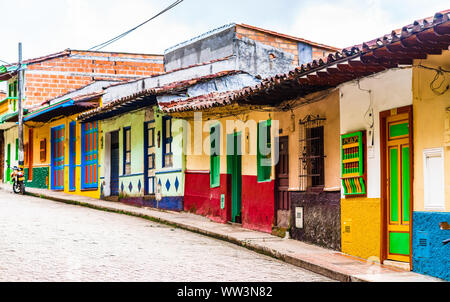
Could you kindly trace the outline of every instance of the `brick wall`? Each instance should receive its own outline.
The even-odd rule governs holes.
[[[286,35],[273,32],[245,26],[237,25],[236,30],[237,38],[242,39],[240,38],[245,37],[282,50],[291,53],[295,56],[293,64],[298,66],[299,59],[298,46],[298,42],[309,44],[307,42],[299,39],[295,39],[294,37],[290,38]],[[319,59],[327,56],[331,53],[335,53],[337,49],[335,48],[317,47],[319,46],[312,45],[312,60]]]
[[[96,52],[78,51],[70,51],[70,55],[64,55],[60,57],[41,60],[31,60],[28,64],[25,79],[25,91],[26,99],[25,106],[28,107],[41,104],[47,100],[54,98],[87,85],[96,80],[115,80],[119,81],[136,79],[162,73],[164,70],[163,59],[162,55],[129,54],[121,53]]]

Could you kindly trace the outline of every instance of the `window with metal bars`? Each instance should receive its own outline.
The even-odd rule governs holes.
[[[319,189],[323,189],[325,183],[324,158],[325,160],[324,145],[324,123],[326,119],[319,116],[309,115],[300,121],[300,139],[299,143],[300,149],[300,187],[302,191],[314,190]]]

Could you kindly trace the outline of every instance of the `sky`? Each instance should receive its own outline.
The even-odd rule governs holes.
[[[185,0],[180,5],[105,49],[109,51],[156,54],[163,54],[165,49],[213,29],[229,23],[244,23],[284,33],[341,48],[361,43],[379,37],[416,20],[431,16],[436,12],[450,8],[448,0],[292,0]],[[23,53],[25,59],[42,56],[68,49],[88,49],[109,39],[139,24],[175,1],[172,0],[14,0],[0,0],[0,11],[2,15],[0,59],[12,63],[17,61],[17,45],[19,41],[23,43]]]

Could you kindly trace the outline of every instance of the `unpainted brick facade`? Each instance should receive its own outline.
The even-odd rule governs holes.
[[[60,96],[89,84],[97,80],[111,80],[116,81],[132,80],[150,76],[164,72],[163,55],[130,54],[124,53],[95,52],[67,50],[63,52],[58,56],[29,60],[25,76],[25,92],[26,98],[25,107],[30,107],[39,105],[48,100]]]
[[[298,38],[266,30],[261,29],[246,25],[237,25],[236,30],[237,38],[242,39],[240,38],[245,37],[259,42],[282,50],[290,53],[294,54],[295,58],[293,64],[295,65],[299,65],[299,53],[298,44],[299,42],[312,45],[312,60],[320,59],[326,57],[332,53],[336,53],[339,49],[333,47],[320,44]]]

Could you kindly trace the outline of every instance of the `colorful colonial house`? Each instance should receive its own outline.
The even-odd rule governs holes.
[[[0,179],[4,182],[10,182],[10,176],[13,167],[18,166],[18,152],[19,148],[18,139],[18,128],[16,124],[18,119],[18,109],[17,104],[18,98],[17,81],[17,77],[11,77],[7,84],[8,91],[0,101],[0,161],[1,159],[0,168]]]
[[[75,120],[78,113],[97,107],[101,104],[102,91],[68,98],[64,97],[49,101],[46,106],[42,106],[24,116],[25,127],[24,132],[24,148],[26,187],[43,188],[55,191],[59,191],[71,194],[88,196],[96,198],[100,198],[99,179],[98,171],[100,162],[99,141],[100,125],[96,123],[81,124]]]
[[[306,136],[299,134],[299,143],[294,147],[300,154],[300,175],[305,175],[307,191],[291,194],[291,236],[300,231],[299,239],[308,241],[308,224],[322,227],[324,231],[315,235],[317,245],[320,237],[333,232],[333,228],[340,229],[342,251],[348,254],[448,279],[448,247],[445,243],[449,236],[447,157],[448,145],[448,93],[449,11],[444,11],[431,18],[421,20],[383,37],[344,50],[323,60],[317,60],[302,66],[287,74],[267,79],[257,86],[233,92],[207,95],[160,105],[163,111],[180,118],[192,118],[194,111],[204,111],[202,121],[241,120],[245,122],[252,120],[264,124],[266,120],[288,124],[289,117],[266,108],[266,113],[257,114],[258,106],[276,105],[283,108],[280,100],[292,100],[303,94],[307,96],[304,107],[306,118],[297,125],[298,112],[288,107],[292,117],[289,131],[310,123],[317,126],[306,126]],[[234,171],[230,155],[220,157],[222,179],[217,187],[216,160],[213,152],[208,163],[207,158],[187,157],[187,183],[200,183],[192,191],[186,190],[185,207],[221,221],[237,221],[234,215],[236,203],[241,209],[243,226],[269,231],[271,222],[269,214],[276,216],[273,195],[278,172],[265,173],[259,168],[260,156],[238,159],[237,169],[257,180],[233,189],[233,178],[242,179],[241,173]],[[326,158],[331,154],[304,143],[309,140],[317,141],[323,136],[321,124],[334,116],[340,116],[338,142],[332,143],[338,147],[340,156],[331,161],[339,161],[339,165],[327,164],[333,171],[327,185],[325,172],[325,186],[313,186],[323,182],[317,170],[321,162],[312,165],[313,169],[308,169],[308,158]],[[341,189],[340,217],[336,215],[336,209],[307,211],[314,203],[320,204],[320,197],[309,195],[316,189],[332,188],[339,178]],[[338,114],[332,115],[310,105],[320,106],[323,96],[312,105],[310,93],[338,88],[337,93],[329,93],[327,103],[332,111],[333,94],[339,104]],[[221,144],[228,145],[233,140],[225,138],[235,132],[240,133],[244,138],[238,148],[244,148],[252,135],[245,130],[239,128],[223,130]],[[279,141],[279,163],[283,162],[285,127],[279,126],[269,142]],[[328,211],[341,218],[341,224],[334,224],[333,219],[325,218],[323,226],[319,223]],[[281,172],[278,183],[286,185],[286,169],[276,169]],[[256,224],[262,213],[267,219],[261,225]],[[327,140],[335,141],[336,133],[332,134]],[[326,202],[328,209],[333,203],[331,198]],[[264,179],[272,182],[268,190]],[[256,208],[251,199],[259,201]]]
[[[217,29],[166,50],[165,55],[165,73],[160,75],[111,87],[106,90],[103,99],[104,106],[90,112],[80,115],[79,120],[84,122],[101,121],[104,141],[104,162],[101,176],[104,196],[119,196],[122,201],[175,210],[183,210],[185,187],[185,151],[187,142],[183,130],[183,121],[172,118],[154,108],[158,102],[169,103],[174,99],[184,99],[206,93],[227,91],[255,85],[260,82],[260,77],[284,72],[297,65],[300,59],[311,58],[319,51],[322,55],[335,49],[330,47],[271,32],[242,25],[231,24]],[[293,47],[277,47],[291,43]]]
[[[284,79],[282,86],[279,77],[266,80],[255,87],[220,93],[208,94],[188,99],[159,104],[163,111],[175,117],[188,120],[191,131],[191,141],[186,160],[186,183],[191,184],[185,188],[185,210],[200,214],[222,223],[230,222],[241,223],[243,227],[271,233],[273,229],[286,230],[290,228],[292,203],[303,209],[305,217],[301,227],[292,234],[295,238],[340,250],[340,192],[338,155],[334,152],[339,146],[339,92],[331,90],[315,93],[310,90],[299,90],[295,80]],[[197,150],[201,145],[208,146],[205,150]]]
[[[450,245],[443,242],[450,239],[450,103],[449,79],[450,67],[450,49],[438,54],[428,55],[426,59],[415,60],[412,72],[413,103],[414,155],[414,169],[413,196],[414,200],[413,225],[412,258],[414,271],[434,276],[450,281]],[[439,39],[443,33],[447,34],[446,42],[442,38],[443,46],[450,45],[450,22],[446,21],[446,26],[436,27],[434,35]]]
[[[108,81],[117,82],[133,80],[163,72],[163,57],[159,55],[120,53],[72,50],[68,49],[61,52],[24,61],[24,110],[38,108],[47,101],[61,96],[71,91],[77,90],[97,81]],[[4,179],[8,180],[10,169],[18,164],[15,156],[18,144],[15,140],[18,140],[17,121],[17,66],[0,66],[0,81],[7,81],[8,93],[7,98],[1,100],[0,105],[2,114],[0,118],[0,128],[4,130],[2,141],[0,145],[1,175],[5,174]]]

